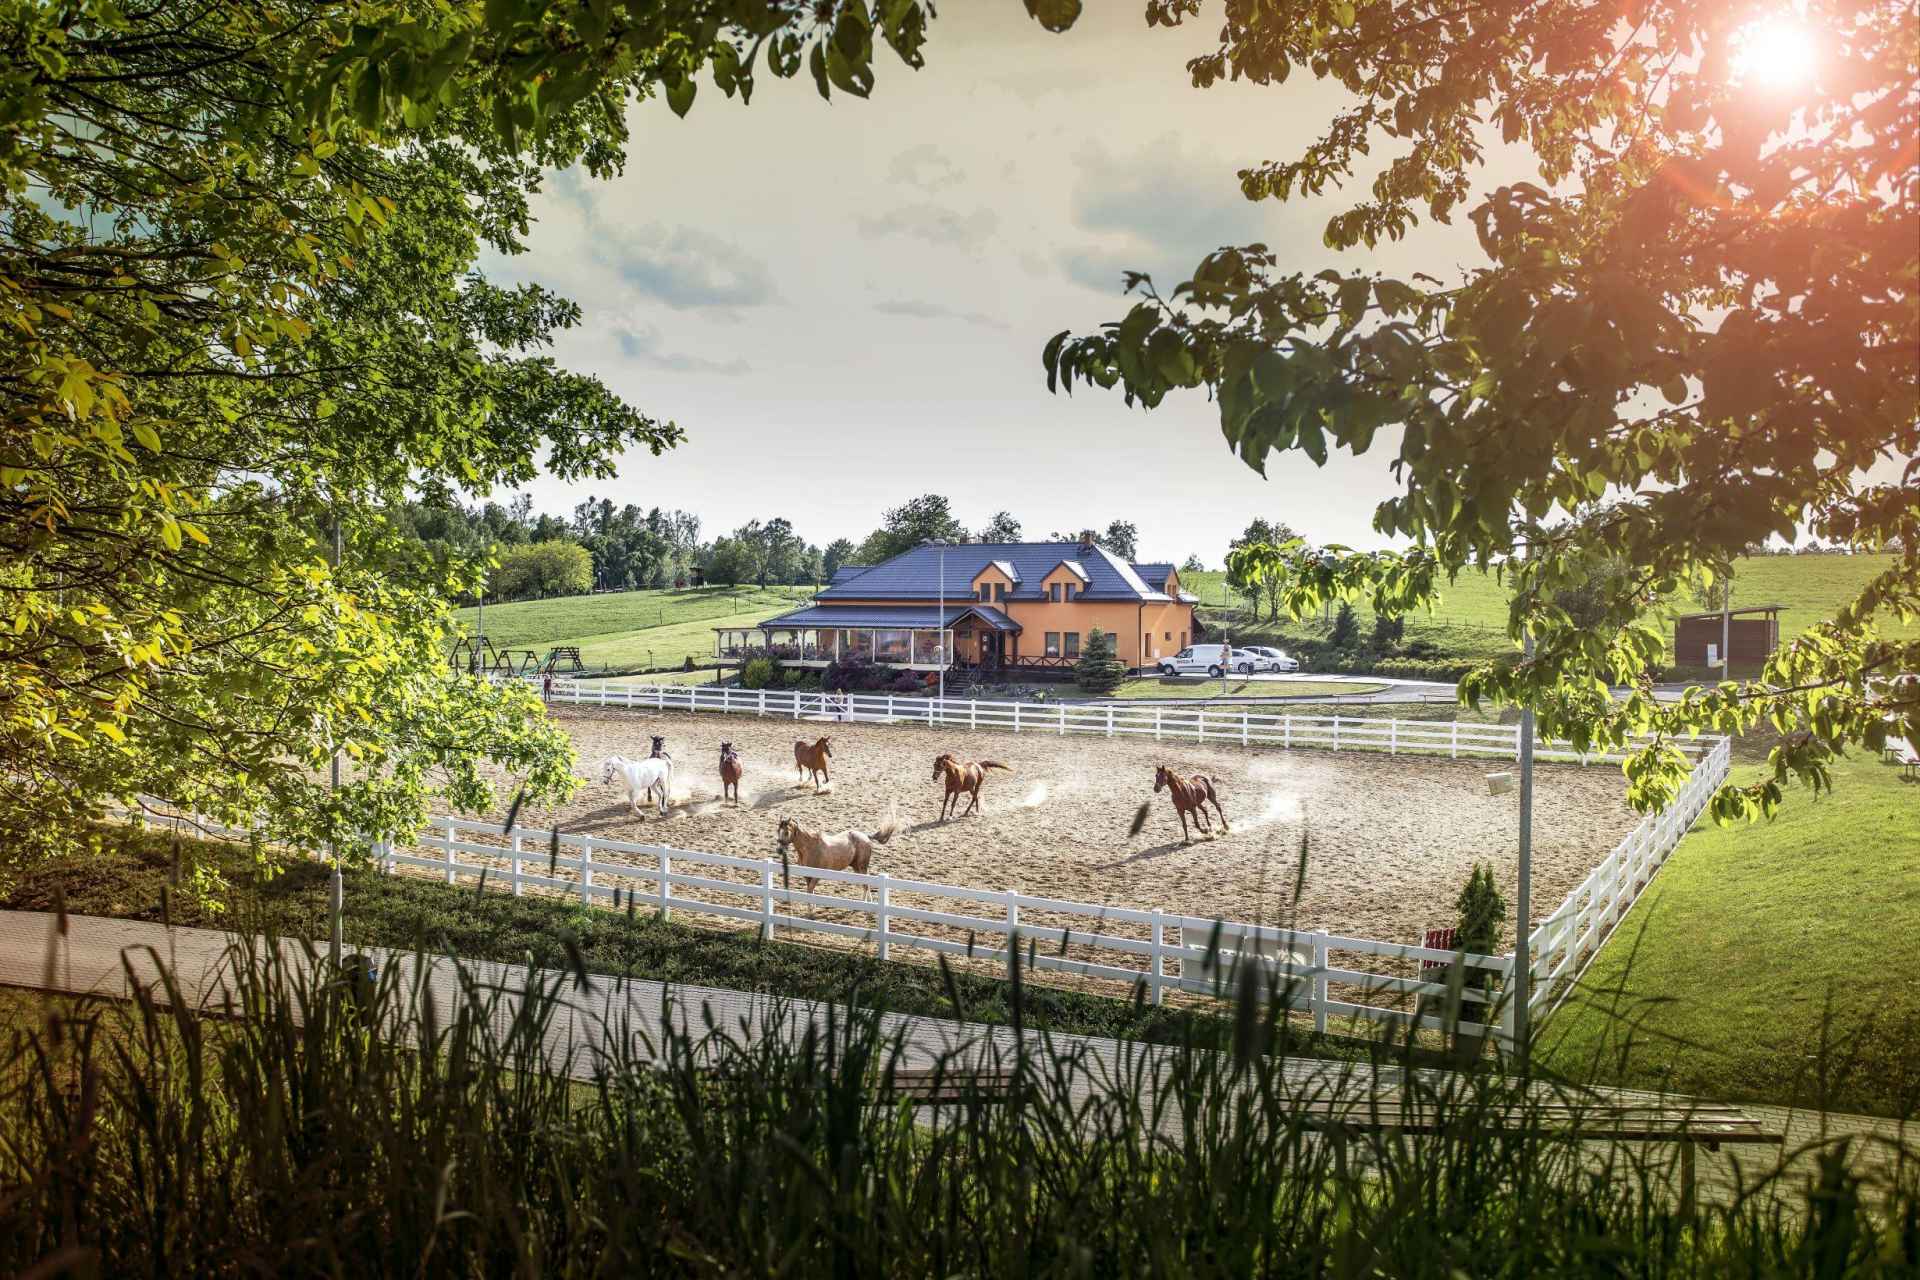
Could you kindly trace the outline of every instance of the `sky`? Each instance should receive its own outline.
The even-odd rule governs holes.
[[[1380,251],[1334,254],[1320,244],[1324,219],[1344,201],[1250,204],[1239,193],[1237,169],[1295,155],[1341,104],[1341,93],[1301,76],[1281,87],[1191,87],[1184,62],[1210,46],[1217,14],[1177,31],[1146,28],[1139,0],[1091,6],[1072,32],[1052,36],[1027,18],[1018,0],[942,4],[918,73],[882,52],[873,98],[820,100],[810,79],[762,80],[748,108],[705,87],[685,120],[657,100],[633,105],[626,173],[603,183],[574,172],[553,175],[536,202],[528,253],[484,264],[495,279],[539,281],[580,303],[585,321],[554,350],[563,366],[596,375],[641,411],[679,423],[688,440],[663,457],[629,453],[612,482],[529,485],[537,509],[566,511],[588,494],[696,512],[709,538],[756,518],[787,517],[809,542],[864,538],[888,508],[927,491],[948,495],[961,522],[976,529],[1005,508],[1034,536],[1133,520],[1143,557],[1222,563],[1227,543],[1255,516],[1284,520],[1312,540],[1373,548],[1372,507],[1390,492],[1395,438],[1384,432],[1369,454],[1316,467],[1296,454],[1274,459],[1264,479],[1228,453],[1213,407],[1199,391],[1170,399],[1151,412],[1128,408],[1117,392],[1048,393],[1040,353],[1055,332],[1091,330],[1126,313],[1120,272],[1144,269],[1168,289],[1219,245],[1266,242],[1288,270],[1340,266],[1448,277],[1479,259],[1469,226],[1429,226]]]

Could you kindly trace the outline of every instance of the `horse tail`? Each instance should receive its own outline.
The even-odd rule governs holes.
[[[1004,771],[1013,772],[1012,766],[993,760],[982,760],[978,762],[982,770],[991,769],[999,769]]]
[[[897,801],[891,803],[887,822],[871,834],[872,841],[877,844],[887,844],[898,832]]]

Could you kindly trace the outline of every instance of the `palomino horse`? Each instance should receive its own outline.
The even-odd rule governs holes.
[[[673,768],[671,758],[661,757],[632,761],[614,754],[603,763],[602,784],[612,783],[617,774],[622,780],[627,792],[628,802],[634,814],[640,814],[642,797],[657,798],[658,814],[667,817]]]
[[[739,755],[730,742],[722,742],[720,749],[719,771],[722,784],[722,801],[730,797],[737,805],[740,801],[739,792],[739,784],[743,774],[743,766]]]
[[[932,778],[945,780],[945,792],[942,805],[941,821],[948,820],[950,808],[956,810],[959,796],[966,793],[971,799],[967,815],[978,810],[980,789],[988,769],[998,769],[1011,772],[1011,766],[993,760],[961,761],[951,753],[943,753],[934,760]]]
[[[1210,836],[1212,830],[1211,822],[1204,805],[1210,801],[1219,815],[1222,832],[1231,832],[1222,810],[1212,780],[1202,774],[1184,778],[1162,764],[1157,767],[1154,789],[1156,793],[1164,789],[1169,790],[1173,804],[1181,821],[1184,843],[1192,843],[1186,816],[1191,811],[1199,828]]]
[[[817,793],[823,779],[830,784],[831,780],[828,770],[828,761],[831,756],[830,736],[823,736],[811,744],[797,739],[794,744],[794,756],[802,782],[811,771]]]
[[[850,830],[832,834],[810,831],[792,818],[781,818],[777,829],[778,843],[785,863],[789,849],[801,867],[834,870],[850,869],[857,873],[866,874],[876,847],[889,842],[898,831],[897,806],[890,806],[889,818],[884,825],[871,833]],[[813,894],[818,877],[806,877],[806,893]]]

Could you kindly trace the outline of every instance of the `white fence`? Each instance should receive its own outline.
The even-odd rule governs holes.
[[[755,924],[765,940],[783,931],[832,935],[872,946],[883,961],[896,946],[1005,963],[1013,946],[1024,947],[1035,968],[1142,986],[1157,1005],[1169,991],[1206,995],[1233,990],[1243,963],[1287,985],[1291,1006],[1324,1030],[1330,1016],[1441,1028],[1449,964],[1508,984],[1515,956],[1486,956],[1190,916],[794,865],[679,848],[528,829],[505,835],[493,824],[442,816],[405,852],[391,841],[373,841],[372,857],[384,870],[428,871],[452,883],[487,880],[518,896],[530,887],[578,896],[584,904],[691,913]],[[1730,742],[1722,738],[1709,741],[1672,806],[1643,820],[1531,934],[1529,1005],[1540,1015],[1557,1007],[1599,947],[1691,826],[1730,769]],[[1327,745],[1503,754],[1506,745],[1479,736],[1483,726],[1359,721]],[[671,692],[673,708],[760,711],[759,694],[711,690],[709,702],[684,696],[688,691],[652,685],[644,693]],[[916,702],[905,719],[980,715],[985,708],[1021,709],[1021,704]],[[1246,741],[1266,741],[1267,721],[1281,721],[1283,736],[1301,732],[1293,717],[1234,718]],[[766,714],[790,713],[823,695],[769,693]],[[1030,728],[1073,733],[1076,720],[1052,718],[1066,708],[1043,707]],[[860,890],[860,897],[809,892],[799,886],[804,876]],[[604,689],[606,705],[646,705],[637,689]],[[1460,1026],[1511,1040],[1514,1011],[1507,1005],[1497,1027]],[[795,907],[853,913],[858,924],[795,914]],[[248,834],[192,820],[209,834],[244,839]],[[838,710],[868,718],[857,696]],[[1202,719],[1185,727],[1210,734],[1216,726]],[[1413,1010],[1373,1004],[1382,995]],[[1305,735],[1290,737],[1293,745],[1320,745]]]
[[[592,706],[716,712],[801,719],[1178,740],[1232,745],[1419,753],[1518,760],[1520,753],[1520,726],[1342,716],[1295,716],[1242,704],[1218,707],[959,700],[885,694],[830,694],[689,685],[634,684],[554,678],[547,691],[552,701]],[[1536,740],[1536,757],[1585,763],[1622,760],[1619,754],[1581,754],[1563,743]],[[1688,738],[1677,745],[1696,759],[1712,746],[1710,741]]]
[[[1529,1005],[1544,1014],[1563,1001],[1607,937],[1704,810],[1715,790],[1724,782],[1731,768],[1731,740],[1722,737],[1697,761],[1683,787],[1664,811],[1646,816],[1529,936]]]

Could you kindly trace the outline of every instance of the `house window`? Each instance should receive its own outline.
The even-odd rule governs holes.
[[[1182,648],[1186,648],[1188,640],[1187,632],[1184,631],[1180,633],[1180,644]]]
[[[992,600],[992,584],[980,584],[977,594],[977,600],[984,603]]]
[[[1006,585],[1002,583],[993,583],[994,600],[1003,602],[1006,597]]]
[[[1049,600],[1054,603],[1059,603],[1062,599],[1062,584],[1058,583],[1049,584]]]
[[[1071,633],[1065,633],[1064,657],[1077,658],[1080,653],[1080,633]]]
[[[1170,642],[1172,639],[1172,634],[1169,630],[1162,635],[1165,640]],[[1184,640],[1184,632],[1183,634],[1183,642]]]
[[[1056,632],[1046,632],[1045,637],[1045,657],[1059,657],[1061,636]]]

